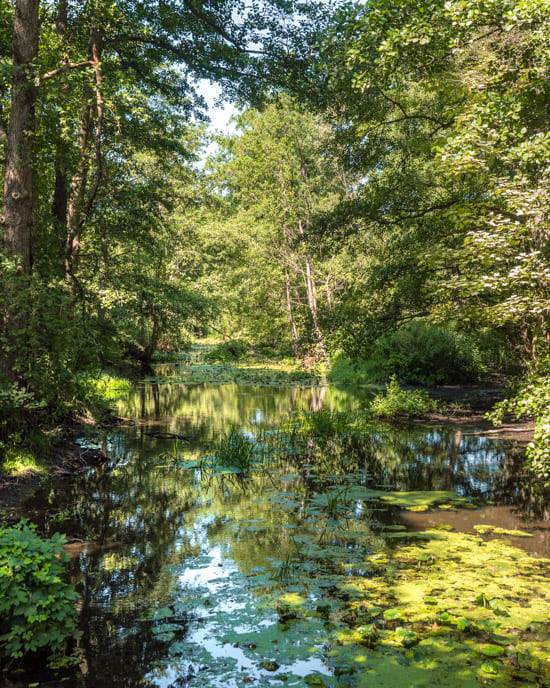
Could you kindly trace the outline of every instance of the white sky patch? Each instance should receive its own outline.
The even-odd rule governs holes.
[[[209,128],[212,133],[217,131],[226,134],[233,134],[236,130],[234,123],[229,122],[231,118],[240,111],[230,102],[221,99],[221,89],[217,84],[213,84],[206,80],[201,80],[197,88],[198,93],[204,98],[208,106],[208,115],[211,121]],[[202,152],[202,161],[204,162],[207,157],[215,153],[218,144],[212,143]]]

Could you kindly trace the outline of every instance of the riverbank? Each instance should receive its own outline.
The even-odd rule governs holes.
[[[107,373],[94,386],[95,404],[101,408],[101,421],[97,421],[91,414],[67,424],[57,431],[64,439],[58,442],[46,453],[37,451],[35,456],[26,449],[27,463],[12,474],[0,474],[0,513],[12,512],[14,518],[18,506],[50,474],[69,477],[92,465],[105,461],[105,455],[81,446],[74,440],[78,437],[93,434],[97,430],[132,423],[145,423],[138,418],[117,418],[112,405],[119,396],[129,390],[130,380]],[[322,375],[305,369],[301,363],[288,359],[276,361],[256,356],[237,361],[212,360],[209,355],[214,346],[198,344],[190,351],[170,361],[163,361],[147,371],[147,376],[136,377],[147,384],[220,385],[234,384],[263,387],[325,388],[328,383]],[[532,440],[534,423],[509,418],[497,428],[484,415],[505,396],[503,386],[473,384],[424,387],[403,386],[404,392],[420,389],[444,404],[444,410],[425,413],[421,417],[411,418],[400,416],[393,418],[391,422],[424,425],[452,425],[464,431],[473,431],[477,434],[514,440],[521,443],[527,443]],[[384,385],[334,385],[347,390],[366,403],[385,389]],[[321,393],[314,411],[322,408],[323,401]]]

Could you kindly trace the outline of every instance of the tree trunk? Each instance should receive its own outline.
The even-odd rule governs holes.
[[[293,316],[292,306],[290,294],[290,282],[288,273],[285,270],[285,284],[286,300],[287,312],[289,320],[290,329],[291,333],[291,341],[292,351],[295,358],[298,354],[298,336],[296,327]]]
[[[0,230],[2,234],[2,248],[6,256],[17,261],[18,283],[5,284],[1,317],[4,334],[0,359],[0,370],[7,379],[13,381],[17,379],[16,367],[21,343],[17,335],[25,332],[26,321],[22,313],[13,306],[13,297],[27,287],[27,279],[31,274],[32,266],[33,214],[33,161],[35,86],[31,70],[33,61],[38,53],[38,14],[39,0],[17,0],[15,9],[13,39],[13,68],[10,117],[7,132],[2,214],[0,218]]]
[[[67,218],[66,270],[69,275],[74,275],[78,266],[80,250],[82,226],[90,209],[98,189],[102,174],[100,141],[103,122],[103,100],[101,94],[101,87],[103,78],[100,64],[103,47],[102,35],[97,27],[92,27],[90,31],[89,46],[89,59],[93,62],[95,78],[95,88],[90,85],[86,79],[83,96],[83,105],[77,138],[80,156],[75,173],[72,179]],[[94,133],[94,110],[97,116],[95,131],[96,175],[96,182],[87,199],[86,194],[92,146],[92,137]]]
[[[30,275],[32,268],[33,203],[33,174],[32,157],[34,137],[34,117],[35,89],[33,76],[29,66],[38,54],[38,14],[39,0],[16,0],[13,40],[13,62],[14,70],[12,80],[11,107],[7,141],[2,214],[0,220],[3,227],[3,246],[7,255],[20,261],[19,270],[22,275]]]
[[[68,204],[68,186],[67,167],[62,142],[58,139],[56,146],[55,173],[55,180],[53,196],[52,212],[56,228],[59,233],[59,238],[63,240],[64,232],[66,228]],[[60,0],[56,17],[56,31],[63,45],[68,26],[68,0]],[[63,87],[64,92],[68,92],[68,86],[66,83]]]
[[[313,267],[313,262],[307,252],[304,257],[305,261],[305,275],[306,289],[309,309],[311,315],[314,333],[318,343],[319,349],[325,362],[328,362],[328,354],[324,342],[324,338],[318,322],[318,313],[316,292],[315,279]],[[300,219],[298,222],[300,235],[304,235],[303,227]]]

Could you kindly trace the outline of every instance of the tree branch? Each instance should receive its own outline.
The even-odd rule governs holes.
[[[46,73],[40,77],[39,81],[42,82],[52,78],[60,74],[69,70],[76,69],[89,66],[94,66],[94,60],[87,60],[82,62],[77,63],[73,63],[69,62],[64,64],[58,68]]]
[[[218,24],[208,15],[197,8],[188,0],[184,0],[184,4],[191,13],[197,18],[206,24],[232,45],[240,52],[246,52],[242,45],[231,36],[223,27]]]

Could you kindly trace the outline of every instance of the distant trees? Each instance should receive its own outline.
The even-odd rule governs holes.
[[[335,258],[322,235],[322,218],[352,193],[351,177],[346,173],[336,150],[332,150],[331,129],[318,118],[300,108],[287,97],[271,103],[260,112],[249,109],[238,119],[240,134],[223,141],[223,161],[216,169],[216,180],[233,210],[225,224],[233,227],[231,242],[241,242],[244,248],[237,267],[244,290],[235,284],[242,300],[237,326],[255,322],[256,336],[265,341],[281,341],[273,329],[276,322],[295,356],[309,354],[328,360],[326,337],[331,333],[330,312],[336,305],[342,277],[336,265]]]

